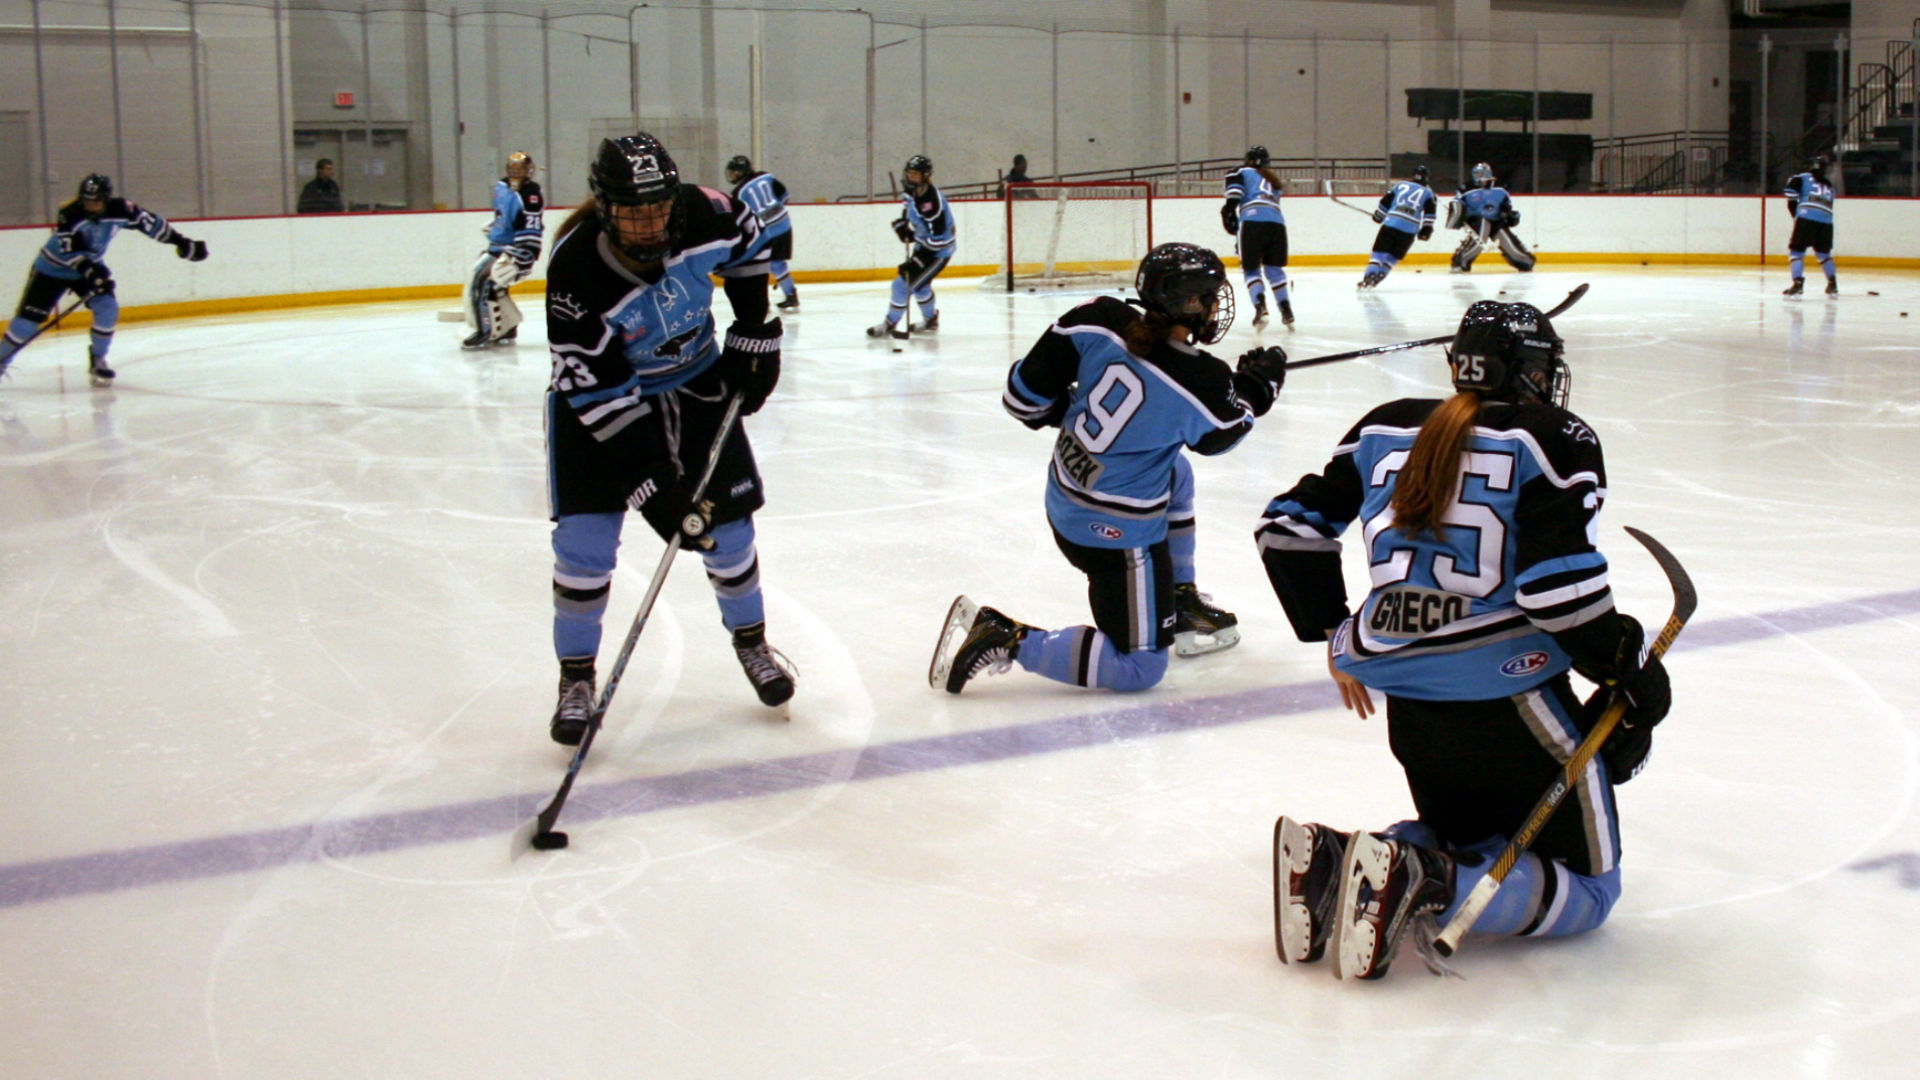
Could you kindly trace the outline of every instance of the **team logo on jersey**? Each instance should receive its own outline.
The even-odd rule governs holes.
[[[550,294],[548,301],[548,310],[569,321],[576,321],[585,316],[586,310],[583,304],[570,294],[562,293]]]
[[[1498,670],[1507,677],[1526,677],[1537,673],[1546,668],[1551,662],[1551,657],[1544,651],[1536,650],[1516,656],[1502,664]]]
[[[1585,442],[1598,445],[1597,436],[1581,421],[1575,419],[1569,420],[1562,433],[1576,442]]]
[[[1124,534],[1120,529],[1105,523],[1095,522],[1090,524],[1089,528],[1096,536],[1109,540],[1120,540]]]

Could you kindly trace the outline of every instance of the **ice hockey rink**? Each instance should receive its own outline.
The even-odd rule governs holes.
[[[776,397],[749,423],[771,498],[757,522],[771,638],[801,669],[788,720],[753,699],[694,559],[675,566],[564,819],[569,850],[515,853],[513,834],[555,790],[569,756],[545,734],[555,690],[540,402],[548,371],[537,297],[519,347],[470,353],[430,301],[123,325],[111,392],[85,387],[83,337],[43,339],[18,357],[0,398],[0,1075],[25,1078],[664,1077],[682,1078],[1911,1077],[1920,983],[1913,928],[1920,913],[1920,664],[1920,275],[1848,270],[1840,297],[1782,298],[1782,269],[1586,268],[1397,272],[1375,293],[1356,293],[1350,268],[1298,272],[1295,332],[1236,324],[1218,355],[1280,341],[1296,359],[1447,333],[1471,300],[1502,295],[1551,307],[1583,280],[1592,291],[1558,322],[1575,373],[1572,406],[1600,432],[1612,475],[1602,534],[1621,606],[1656,625],[1672,604],[1664,577],[1621,525],[1659,536],[1692,572],[1701,606],[1669,660],[1676,700],[1646,773],[1622,790],[1624,898],[1599,932],[1558,942],[1470,939],[1443,981],[1408,951],[1383,983],[1341,983],[1324,966],[1283,967],[1273,945],[1269,836],[1277,814],[1376,829],[1412,812],[1381,721],[1341,713],[1319,649],[1294,642],[1250,541],[1265,501],[1323,463],[1338,437],[1373,403],[1447,389],[1437,348],[1296,371],[1273,414],[1230,456],[1198,460],[1201,586],[1243,621],[1237,649],[1175,663],[1161,687],[1131,698],[1058,686],[1015,670],[953,697],[927,687],[928,656],[947,604],[960,592],[1046,627],[1086,621],[1084,582],[1056,552],[1040,505],[1050,441],[1007,417],[998,400],[1006,367],[1076,295],[1002,295],[943,280],[941,332],[895,352],[862,336],[885,307],[884,285],[803,285]],[[604,674],[661,549],[635,517],[609,612]]]

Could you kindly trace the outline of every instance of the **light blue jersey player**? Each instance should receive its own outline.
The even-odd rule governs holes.
[[[1473,186],[1460,192],[1449,208],[1448,227],[1462,229],[1467,233],[1451,260],[1451,271],[1457,273],[1471,272],[1473,263],[1489,244],[1496,244],[1509,264],[1521,272],[1531,272],[1537,260],[1512,230],[1520,222],[1520,214],[1513,206],[1508,191],[1496,185],[1492,166],[1483,162],[1475,165],[1471,171]]]
[[[891,223],[901,242],[913,245],[910,255],[898,268],[898,276],[894,279],[886,319],[867,330],[868,337],[903,339],[912,333],[936,332],[939,327],[939,312],[932,282],[949,263],[957,248],[956,220],[943,194],[930,182],[934,164],[924,155],[913,155],[902,168],[902,215]],[[908,320],[909,297],[921,307],[922,321],[915,323]]]
[[[1002,401],[1010,414],[1035,430],[1057,425],[1046,495],[1047,514],[1057,545],[1071,565],[1086,575],[1094,625],[1044,631],[959,597],[950,611],[928,676],[934,687],[956,693],[982,672],[1006,670],[1012,663],[1057,682],[1123,691],[1147,690],[1164,676],[1168,649],[1190,634],[1184,654],[1217,650],[1238,641],[1237,619],[1208,605],[1193,583],[1192,474],[1183,451],[1220,455],[1236,446],[1271,406],[1285,377],[1285,353],[1274,347],[1245,353],[1237,370],[1194,346],[1220,341],[1231,319],[1232,300],[1224,266],[1213,252],[1189,244],[1163,244],[1144,258],[1135,281],[1144,315],[1114,297],[1099,297],[1062,315],[1010,371]]]
[[[91,314],[89,374],[94,387],[110,386],[116,372],[106,363],[119,315],[115,281],[104,260],[109,246],[121,231],[129,228],[174,247],[180,258],[198,262],[208,258],[207,244],[180,234],[160,215],[114,195],[110,177],[91,173],[80,182],[76,197],[59,208],[53,233],[35,257],[17,311],[0,340],[0,376],[5,373],[15,354],[40,333],[42,326],[59,311],[59,302],[68,291],[78,295]]]
[[[733,197],[748,207],[756,215],[769,242],[770,269],[784,297],[776,306],[785,313],[797,313],[799,309],[797,291],[790,273],[789,263],[792,256],[792,220],[787,209],[789,191],[781,181],[769,173],[755,169],[750,159],[744,155],[735,155],[726,165],[727,179],[734,185]]]
[[[1428,915],[1445,924],[1566,764],[1614,691],[1627,696],[1627,723],[1579,775],[1564,805],[1539,833],[1475,926],[1478,933],[1546,937],[1583,933],[1603,923],[1621,892],[1619,819],[1612,789],[1638,772],[1650,749],[1651,727],[1666,715],[1671,693],[1658,657],[1642,660],[1643,629],[1614,608],[1605,559],[1594,545],[1607,482],[1599,438],[1565,406],[1568,381],[1561,340],[1544,314],[1530,304],[1481,301],[1467,309],[1449,356],[1456,394],[1445,401],[1404,399],[1376,407],[1348,432],[1324,469],[1273,500],[1255,535],[1274,590],[1299,639],[1329,649],[1342,702],[1362,717],[1372,714],[1374,689],[1386,695],[1389,742],[1405,773],[1417,816],[1378,832],[1349,832],[1283,816],[1274,833],[1276,921],[1283,962],[1312,962],[1331,951],[1337,976],[1383,977],[1403,935]],[[1341,536],[1356,524],[1372,585],[1359,610],[1350,612],[1339,564]],[[1571,690],[1569,667],[1604,687],[1585,705]]]
[[[1430,238],[1434,227],[1437,199],[1428,184],[1428,166],[1420,165],[1415,168],[1412,180],[1396,182],[1381,198],[1372,215],[1380,225],[1366,271],[1358,285],[1359,289],[1377,287],[1410,249],[1415,238],[1425,240]]]
[[[1229,172],[1225,179],[1225,200],[1221,212],[1224,229],[1237,237],[1243,277],[1253,308],[1253,325],[1257,330],[1267,323],[1266,290],[1271,288],[1284,324],[1290,328],[1295,321],[1290,301],[1290,286],[1285,267],[1288,260],[1287,227],[1280,206],[1280,178],[1269,168],[1270,156],[1266,147],[1257,145],[1247,149],[1242,168]]]
[[[1834,220],[1834,188],[1826,176],[1831,161],[1823,153],[1811,160],[1807,171],[1796,175],[1788,181],[1784,193],[1795,224],[1789,241],[1790,287],[1784,292],[1791,297],[1803,292],[1804,256],[1808,247],[1814,250],[1827,280],[1826,295],[1837,296],[1837,273],[1832,253]]]
[[[539,256],[544,232],[544,194],[535,179],[536,167],[531,156],[517,151],[508,156],[504,176],[495,182],[491,200],[494,217],[484,230],[488,243],[469,277],[464,293],[464,307],[470,334],[463,342],[463,348],[474,349],[514,343],[522,316],[507,290],[530,275]]]

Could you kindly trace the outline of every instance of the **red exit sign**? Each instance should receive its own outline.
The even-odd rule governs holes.
[[[333,102],[336,108],[352,108],[355,104],[355,94],[351,91],[339,91],[334,94]]]

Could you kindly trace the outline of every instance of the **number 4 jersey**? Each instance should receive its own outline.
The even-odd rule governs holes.
[[[1074,308],[1052,325],[1024,358],[1011,368],[1002,402],[1010,413],[1034,429],[1059,423],[1046,499],[1047,514],[1055,530],[1074,543],[1093,547],[1124,548],[1149,546],[1165,538],[1174,459],[1187,446],[1209,456],[1230,450],[1253,427],[1253,414],[1234,392],[1231,369],[1220,359],[1180,342],[1163,342],[1142,358],[1128,349],[1125,334],[1141,316],[1117,298],[1101,297]]]
[[[1518,694],[1568,670],[1572,660],[1554,638],[1613,611],[1605,559],[1595,547],[1597,517],[1607,490],[1601,447],[1595,433],[1575,415],[1547,404],[1483,404],[1462,456],[1458,494],[1443,518],[1445,532],[1408,535],[1393,526],[1392,496],[1420,427],[1440,401],[1405,399],[1377,407],[1347,434],[1322,474],[1309,476],[1270,504],[1256,535],[1270,577],[1299,638],[1310,642],[1332,637],[1336,665],[1367,685],[1392,695],[1424,700],[1486,700]],[[1339,567],[1340,535],[1357,519],[1368,555],[1371,589],[1359,611],[1350,615]]]

